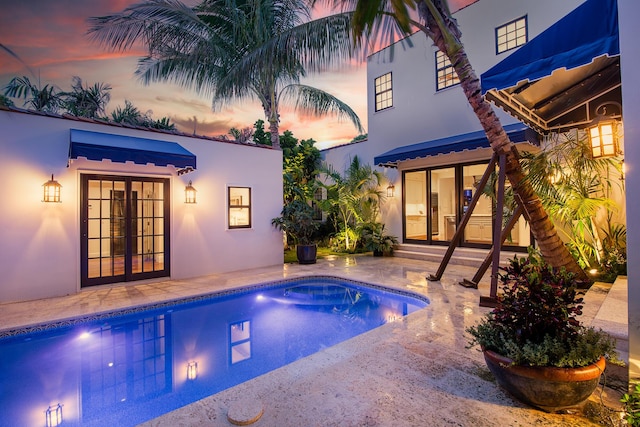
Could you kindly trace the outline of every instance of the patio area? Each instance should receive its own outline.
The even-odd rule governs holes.
[[[227,416],[232,414],[236,421],[248,420],[263,411],[262,415],[253,425],[258,427],[275,426],[577,426],[601,425],[590,421],[579,411],[573,414],[547,414],[514,401],[496,385],[479,351],[466,348],[465,328],[474,324],[490,309],[478,306],[479,297],[489,295],[489,276],[485,275],[478,289],[463,288],[458,282],[475,274],[475,268],[450,264],[441,281],[429,282],[424,278],[438,269],[437,263],[392,257],[377,258],[361,255],[318,260],[318,264],[308,265],[295,264],[181,280],[121,286],[98,287],[69,296],[28,302],[1,304],[0,332],[31,325],[92,314],[282,279],[313,275],[332,275],[420,293],[430,298],[430,306],[396,322],[391,323],[259,377],[143,424],[147,426],[231,426]],[[595,284],[586,296],[582,322],[604,328],[620,339],[621,355],[626,358],[626,278],[613,285]],[[626,368],[607,367],[607,383],[616,388],[600,387],[583,410],[593,411],[601,401],[608,407],[619,409],[620,384],[624,384]]]

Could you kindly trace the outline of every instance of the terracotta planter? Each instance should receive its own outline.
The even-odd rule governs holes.
[[[605,368],[606,362],[604,357],[594,364],[585,367],[573,368],[511,366],[512,360],[485,349],[484,354],[486,363],[496,379],[499,385],[519,400],[530,405],[548,412],[555,412],[559,410],[578,406],[586,400],[594,391],[598,385],[600,377]]]
[[[296,250],[298,262],[300,264],[311,264],[316,263],[317,249],[316,243],[309,245],[297,245]]]

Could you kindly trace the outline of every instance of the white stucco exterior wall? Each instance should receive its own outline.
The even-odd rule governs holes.
[[[479,122],[459,85],[436,92],[435,46],[421,31],[410,37],[413,47],[400,43],[371,55],[367,62],[368,141],[322,150],[324,160],[339,171],[344,171],[353,157],[357,154],[364,164],[373,165],[373,158],[394,148],[436,139],[482,130]],[[511,50],[497,55],[495,51],[495,28],[527,15],[529,41],[581,4],[584,0],[536,0],[480,0],[454,14],[461,29],[465,50],[478,77],[485,71],[515,51]],[[396,197],[385,201],[382,207],[383,220],[388,232],[396,236],[402,236],[401,204],[402,198],[401,171],[391,168],[379,168],[395,186]],[[392,72],[393,98],[393,107],[376,113],[374,79],[389,72]],[[445,164],[488,158],[492,155],[488,150],[483,153],[464,153],[429,160]],[[498,108],[493,107],[504,126],[518,121]],[[411,163],[413,167],[424,167],[425,164]]]
[[[640,66],[640,47],[637,28],[640,17],[640,3],[636,0],[618,0],[619,26],[621,57],[621,70],[625,150],[624,154],[625,160],[626,218],[640,218],[640,203],[637,197],[640,193],[640,82],[638,78],[638,70]],[[630,381],[640,381],[640,227],[640,223],[630,220],[627,224],[628,295],[629,377]]]
[[[282,151],[242,144],[218,142],[190,137],[138,130],[45,116],[0,110],[0,180],[4,186],[0,216],[0,302],[25,300],[72,294],[80,291],[80,174],[85,173],[99,173],[130,176],[155,176],[169,179],[171,188],[170,229],[171,279],[182,279],[216,273],[227,272],[280,264],[283,260],[282,234],[271,226],[270,219],[280,214],[282,206]],[[197,170],[179,177],[174,167],[75,160],[67,168],[70,128],[176,142],[197,156]],[[250,187],[252,192],[252,228],[229,230],[227,226],[226,186]],[[50,178],[52,173],[62,186],[61,203],[42,203],[42,184]],[[190,179],[197,190],[197,205],[184,204],[184,189]]]

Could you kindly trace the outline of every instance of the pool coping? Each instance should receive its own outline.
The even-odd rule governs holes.
[[[364,281],[351,279],[336,275],[315,275],[311,274],[241,286],[184,297],[169,299],[157,302],[141,304],[118,309],[106,310],[88,315],[75,316],[2,330],[0,330],[0,342],[9,339],[32,333],[39,333],[90,322],[134,314],[144,311],[156,310],[178,305],[193,303],[226,296],[244,294],[257,290],[277,288],[288,283],[296,283],[317,280],[337,281],[360,287],[370,288],[379,291],[388,292],[407,297],[414,298],[426,303],[428,308],[430,301],[427,296],[414,292]]]

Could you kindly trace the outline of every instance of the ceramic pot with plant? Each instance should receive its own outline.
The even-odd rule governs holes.
[[[314,240],[314,236],[320,225],[313,217],[314,212],[312,207],[306,202],[298,200],[294,201],[284,206],[279,217],[272,219],[272,225],[279,230],[285,232],[288,238],[291,238],[296,246],[296,250],[298,262],[302,264],[311,264],[316,262],[317,251],[317,247]]]
[[[477,325],[467,328],[467,332],[471,337],[469,346],[479,346],[484,354],[486,363],[500,386],[525,403],[550,412],[577,406],[584,402],[596,388],[605,366],[605,359],[618,362],[614,340],[601,330],[583,326],[577,318],[582,309],[582,299],[577,292],[581,285],[577,281],[574,274],[554,268],[547,264],[537,252],[530,250],[528,257],[513,257],[500,275],[502,293],[498,295],[497,306]]]

